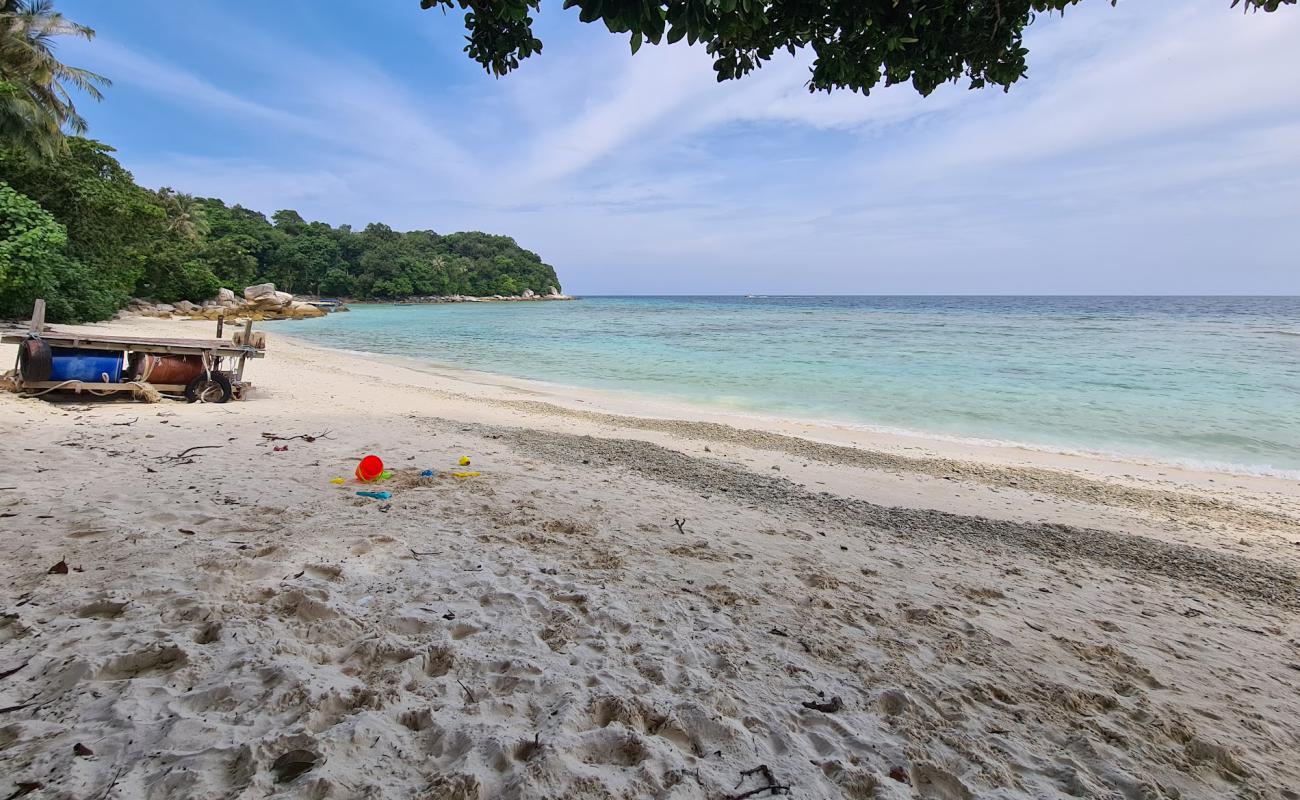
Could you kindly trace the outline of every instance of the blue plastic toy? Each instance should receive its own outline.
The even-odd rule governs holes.
[[[359,496],[383,500],[391,499],[393,493],[386,491],[359,491],[355,493]]]

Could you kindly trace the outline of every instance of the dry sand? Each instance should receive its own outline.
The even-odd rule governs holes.
[[[273,326],[268,358],[249,367],[256,389],[247,403],[194,405],[0,398],[0,797],[112,798],[764,798],[1300,798],[1300,495],[1294,482],[726,416],[620,397],[322,350],[288,340]],[[374,451],[396,471],[387,503],[329,483]],[[142,319],[110,326],[158,335],[207,335],[207,325]],[[449,478],[465,454],[480,477]],[[263,433],[320,437],[271,442]]]

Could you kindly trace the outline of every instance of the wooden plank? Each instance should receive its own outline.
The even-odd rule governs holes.
[[[111,383],[72,381],[22,381],[18,385],[21,390],[34,390],[60,388],[69,391],[89,390],[128,391],[139,389],[137,385],[129,383]],[[149,384],[160,391],[175,392],[181,392],[185,389],[185,385],[167,384]]]
[[[222,347],[229,349],[234,347],[230,341],[220,339],[177,338],[121,336],[87,333],[74,333],[49,330],[42,333],[42,338],[53,344],[59,341],[75,340],[81,342],[95,342],[118,345],[173,345],[211,349]],[[21,341],[27,335],[10,333],[4,335],[5,340]]]
[[[51,336],[46,334],[41,337],[52,346],[113,351],[127,351],[162,354],[195,355],[210,352],[222,357],[266,358],[265,352],[243,347],[237,347],[228,341],[206,340],[176,340],[172,342],[152,342],[146,343],[138,341],[89,339],[81,336]],[[0,337],[1,342],[19,344],[26,338],[26,334],[18,335],[11,334]]]
[[[139,389],[138,385],[131,383],[107,383],[75,381],[71,382],[55,381],[21,381],[18,385],[19,390],[30,390],[51,389],[56,387],[70,391],[85,390],[96,390],[125,391]],[[183,392],[186,387],[180,384],[159,384],[151,383],[148,385],[160,391],[175,393]],[[244,381],[232,381],[232,387],[248,388],[252,386],[252,382]]]
[[[33,313],[29,326],[29,331],[40,333],[44,325],[46,306],[44,299],[35,299]]]
[[[163,338],[140,336],[106,336],[100,333],[66,333],[61,330],[46,330],[39,337],[55,346],[61,346],[60,342],[76,341],[81,342],[99,342],[108,345],[121,345],[123,350],[135,345],[172,345],[180,347],[198,347],[202,350],[213,350],[222,347],[227,350],[236,350],[243,349],[226,340],[183,340],[179,338]],[[20,342],[26,337],[26,333],[6,333],[3,338],[5,342]]]

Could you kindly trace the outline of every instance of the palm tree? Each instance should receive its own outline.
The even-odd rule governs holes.
[[[49,157],[63,148],[65,131],[80,134],[86,130],[86,121],[77,113],[70,89],[78,89],[97,101],[103,98],[99,87],[107,87],[111,82],[101,75],[61,63],[54,55],[55,38],[69,35],[90,40],[96,35],[92,29],[69,20],[54,10],[52,0],[0,0],[0,141],[16,146],[34,155]]]
[[[167,214],[166,226],[168,230],[186,239],[194,241],[207,234],[210,228],[204,214],[204,209],[191,194],[179,193],[169,187],[163,187],[158,190],[157,194],[160,204]]]

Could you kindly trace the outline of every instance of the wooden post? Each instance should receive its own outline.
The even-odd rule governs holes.
[[[46,306],[44,299],[36,299],[34,305],[33,314],[30,323],[29,331],[36,333],[43,331]]]
[[[223,308],[219,313],[217,320],[216,333],[216,338],[221,339],[223,335],[224,319],[225,315],[225,311]]]
[[[251,336],[253,321],[251,317],[245,321],[246,322],[243,333],[243,346],[247,347],[251,347]]]

